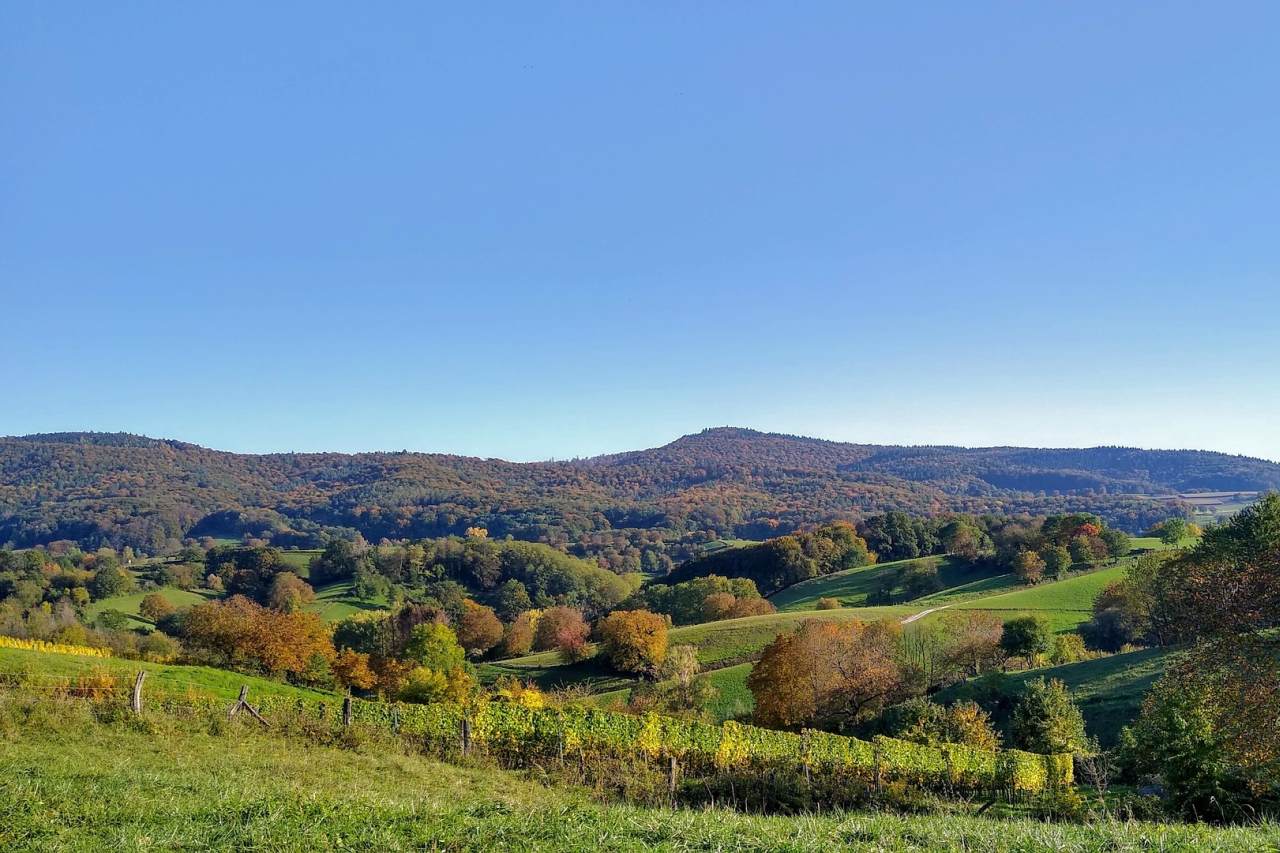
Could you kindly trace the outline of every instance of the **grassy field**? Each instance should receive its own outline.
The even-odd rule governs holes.
[[[956,610],[989,610],[999,612],[1002,618],[1007,619],[1026,614],[1040,615],[1048,619],[1056,632],[1071,631],[1090,618],[1094,599],[1103,587],[1124,577],[1127,567],[1124,564],[1073,576],[1064,580],[1018,588],[1013,591],[956,602],[949,608]],[[935,600],[925,599],[919,604],[933,604]]]
[[[1004,691],[1012,695],[1017,693],[1026,681],[1042,677],[1062,680],[1071,691],[1085,718],[1088,733],[1099,738],[1105,747],[1115,745],[1122,727],[1130,723],[1137,717],[1144,695],[1179,653],[1168,649],[1146,649],[1053,667],[1045,667],[1009,674],[1005,678]],[[936,698],[940,701],[950,701],[971,696],[974,682],[943,690]]]
[[[314,557],[320,554],[321,550],[297,550],[295,551],[281,551],[282,562],[289,566],[294,573],[304,578],[309,577],[309,564]]]
[[[863,606],[870,595],[876,591],[900,569],[911,565],[930,566],[937,569],[940,580],[947,589],[991,578],[991,570],[955,557],[932,556],[854,568],[805,581],[782,590],[770,597],[770,601],[781,611],[813,610],[821,597],[837,598],[844,606]],[[895,601],[901,593],[895,591]]]
[[[1280,842],[1280,826],[1230,828],[1132,823],[1056,824],[1016,818],[975,817],[968,814],[905,815],[845,812],[789,817],[763,817],[721,809],[662,809],[599,801],[580,788],[542,786],[525,774],[482,768],[458,768],[414,755],[393,744],[372,741],[353,751],[262,733],[248,720],[214,726],[151,715],[144,721],[101,722],[83,702],[48,702],[0,692],[0,840],[0,848],[9,851],[137,850],[141,849],[284,850],[343,849],[484,851],[501,849],[579,851],[629,850],[822,851],[843,848],[874,850],[1092,851],[1105,850],[1214,851],[1274,849]]]
[[[176,607],[181,608],[200,603],[217,595],[207,590],[183,590],[172,587],[162,587],[152,590],[142,591],[120,596],[115,596],[94,602],[85,607],[85,619],[91,622],[100,613],[105,610],[115,610],[126,614],[130,617],[128,627],[135,628],[141,627],[150,628],[153,623],[139,615],[139,607],[144,597],[152,592],[158,593]]]
[[[316,600],[305,607],[308,611],[316,613],[326,622],[335,622],[357,612],[384,609],[388,606],[388,600],[383,596],[369,602],[355,597],[352,591],[353,587],[352,582],[341,582],[316,589]]]
[[[250,685],[250,699],[267,695],[312,698],[331,697],[335,694],[294,686],[264,678],[240,674],[210,667],[160,664],[115,658],[86,657],[16,649],[0,648],[0,674],[20,674],[37,686],[61,677],[103,674],[131,678],[140,670],[147,671],[146,687],[154,690],[184,694],[188,691],[230,700],[236,699],[241,685]]]

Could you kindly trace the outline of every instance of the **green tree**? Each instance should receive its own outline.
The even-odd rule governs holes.
[[[343,539],[334,539],[329,542],[321,554],[311,560],[309,576],[312,583],[318,586],[354,577],[362,560],[351,542]]]
[[[96,571],[88,587],[96,600],[100,600],[128,592],[133,586],[132,577],[124,570],[114,565],[109,564]]]
[[[1046,547],[1040,555],[1043,562],[1045,574],[1056,579],[1061,579],[1069,571],[1072,561],[1070,554],[1067,548],[1061,545]]]
[[[1024,657],[1032,660],[1050,651],[1052,634],[1049,623],[1042,616],[1023,616],[1004,622],[1000,643],[1001,649],[1010,656]]]
[[[1011,720],[1011,730],[1016,747],[1030,751],[1047,754],[1066,753],[1081,753],[1089,747],[1083,717],[1062,681],[1040,678],[1027,683],[1023,695],[1014,709]]]
[[[521,613],[533,608],[532,601],[524,584],[514,578],[507,580],[500,585],[494,599],[495,610],[500,619],[506,622],[511,622]]]
[[[422,667],[446,674],[455,668],[466,668],[466,655],[453,630],[441,623],[429,622],[413,627],[404,651],[403,658]]]
[[[1172,546],[1176,545],[1189,535],[1190,525],[1186,519],[1181,517],[1171,517],[1161,522],[1153,528],[1152,532],[1159,537],[1162,543]]]

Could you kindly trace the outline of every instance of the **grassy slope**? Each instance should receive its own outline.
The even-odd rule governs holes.
[[[828,850],[846,847],[901,850],[1113,850],[1216,851],[1272,848],[1280,841],[1280,826],[1240,829],[1142,824],[1073,825],[955,815],[903,816],[873,813],[831,813],[818,816],[760,817],[723,810],[671,810],[595,802],[581,789],[543,787],[514,772],[452,767],[376,743],[354,752],[261,734],[248,721],[229,725],[224,732],[155,716],[142,724],[96,722],[84,703],[29,703],[0,695],[0,811],[0,849],[17,851],[174,849],[549,850]]]
[[[311,559],[320,554],[321,550],[298,550],[296,551],[281,551],[281,557],[283,562],[291,567],[293,571],[301,577],[306,578],[309,574],[309,566]]]
[[[847,607],[863,606],[870,595],[880,587],[884,580],[890,577],[899,569],[912,564],[939,566],[940,575],[943,569],[944,560],[948,568],[963,565],[962,561],[935,556],[858,567],[807,580],[781,590],[770,596],[770,600],[780,611],[813,610],[821,597],[834,597]]]
[[[1014,591],[953,603],[951,609],[988,610],[997,611],[1006,619],[1029,613],[1040,615],[1048,619],[1056,632],[1070,631],[1090,618],[1093,601],[1099,591],[1108,584],[1124,577],[1126,566],[1122,564],[1108,568],[1073,576],[1061,581],[1040,584],[1036,586],[1019,588]]]
[[[91,622],[103,610],[113,609],[127,614],[130,618],[128,627],[152,627],[152,623],[139,615],[139,607],[144,597],[152,592],[157,592],[176,607],[182,608],[203,602],[217,595],[207,590],[183,590],[172,587],[161,587],[153,590],[142,591],[120,596],[115,596],[93,602],[85,607],[85,619]]]
[[[363,611],[385,609],[388,603],[384,596],[373,601],[366,601],[355,597],[352,593],[353,584],[349,582],[341,582],[321,587],[316,590],[316,600],[305,608],[309,611],[316,613],[326,622],[335,622],[352,614]]]
[[[96,674],[108,674],[131,679],[140,669],[148,672],[144,690],[149,689],[186,694],[189,690],[201,695],[209,695],[229,700],[235,699],[242,685],[250,685],[249,699],[266,695],[302,696],[312,698],[333,697],[333,694],[289,685],[264,678],[244,675],[210,667],[159,664],[123,659],[87,657],[13,649],[0,648],[0,674],[21,673],[35,685],[52,682],[57,677]]]
[[[1099,737],[1106,746],[1115,744],[1121,728],[1137,717],[1144,694],[1179,652],[1171,650],[1159,649],[1146,649],[1061,666],[1040,668],[1006,675],[1006,692],[1015,695],[1024,682],[1040,677],[1060,679],[1067,685],[1085,717],[1088,733]],[[973,682],[943,690],[936,698],[944,702],[965,698],[971,694]]]

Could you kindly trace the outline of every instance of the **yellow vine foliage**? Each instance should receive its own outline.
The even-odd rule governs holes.
[[[111,657],[112,653],[110,649],[78,645],[48,642],[39,640],[23,639],[6,636],[0,636],[0,648],[9,648],[59,654],[87,656],[105,658]]]

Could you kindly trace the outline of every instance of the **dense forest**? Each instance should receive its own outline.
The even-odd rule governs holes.
[[[184,539],[206,537],[254,538],[279,546],[317,547],[332,536],[399,540],[461,535],[470,527],[484,527],[492,537],[539,541],[598,561],[615,571],[662,572],[698,553],[699,545],[722,536],[761,539],[833,520],[857,521],[875,513],[900,509],[922,517],[950,511],[978,514],[1094,512],[1118,528],[1135,532],[1188,507],[1176,495],[1189,490],[1256,491],[1280,487],[1280,465],[1265,460],[1200,451],[1152,451],[1112,447],[1073,450],[883,446],[850,444],[722,427],[682,438],[661,448],[579,460],[528,463],[417,453],[247,455],[215,451],[185,443],[123,434],[63,433],[0,439],[0,545],[23,547],[69,539],[87,548],[130,546],[146,554],[175,550]]]

